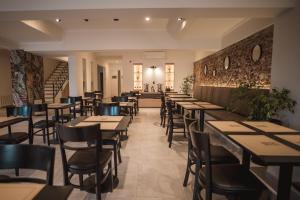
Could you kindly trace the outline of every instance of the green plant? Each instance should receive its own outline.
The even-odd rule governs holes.
[[[250,118],[254,120],[269,120],[275,117],[278,117],[278,113],[281,111],[287,110],[288,111],[294,113],[294,108],[296,104],[296,101],[295,101],[289,97],[290,93],[290,91],[289,90],[284,88],[280,90],[273,88],[270,93],[266,94],[261,94],[252,99],[251,104],[251,109]]]
[[[192,75],[185,77],[183,80],[181,87],[181,92],[185,94],[189,94],[191,92],[193,83],[194,83],[194,79],[193,75]]]

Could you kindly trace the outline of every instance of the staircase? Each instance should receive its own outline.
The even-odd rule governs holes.
[[[44,90],[45,102],[48,103],[53,103],[54,101],[54,99],[58,93],[62,88],[65,82],[68,81],[69,77],[68,68],[68,63],[62,62],[61,64],[60,62],[46,81],[44,86]]]

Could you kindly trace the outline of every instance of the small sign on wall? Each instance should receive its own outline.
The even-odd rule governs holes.
[[[111,79],[117,79],[117,76],[115,75],[111,77],[113,78]]]

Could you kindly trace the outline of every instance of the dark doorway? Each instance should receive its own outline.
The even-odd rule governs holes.
[[[104,67],[99,65],[97,67],[98,83],[98,90],[102,92],[103,95],[104,93]]]

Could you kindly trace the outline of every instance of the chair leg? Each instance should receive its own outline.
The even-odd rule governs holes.
[[[47,135],[47,143],[49,147],[50,145],[50,138],[49,133],[50,135],[49,130],[49,128],[47,128],[46,137]]]
[[[122,161],[120,149],[121,147],[120,148],[120,143],[117,145],[119,146],[118,149],[118,159],[119,163],[122,163]]]
[[[79,174],[79,180],[80,190],[83,190],[83,175],[81,174]]]
[[[168,137],[169,144],[169,148],[171,148],[172,144],[173,134],[173,127],[168,128],[170,129]]]
[[[110,186],[110,192],[113,192],[113,182],[112,167],[112,162],[110,161],[108,165],[108,167],[110,171],[109,176],[111,185]]]
[[[98,169],[96,173],[96,198],[97,200],[101,200],[101,180],[102,172],[101,174],[100,169]]]
[[[191,161],[189,157],[189,154],[188,156],[187,163],[185,176],[183,184],[184,187],[188,186],[187,185],[190,173],[190,169]]]
[[[19,168],[15,168],[15,175],[18,176],[19,176]]]
[[[43,144],[47,143],[46,142],[46,136],[45,129],[42,130],[43,134]]]
[[[117,144],[115,144],[113,145],[114,151],[114,162],[115,176],[117,177],[118,172],[117,168],[118,164],[117,151]]]
[[[200,183],[198,182],[200,169],[201,168],[201,164],[199,160],[197,160],[196,163],[195,178],[194,184],[193,195],[193,200],[198,200],[198,196],[201,191],[200,188]]]

